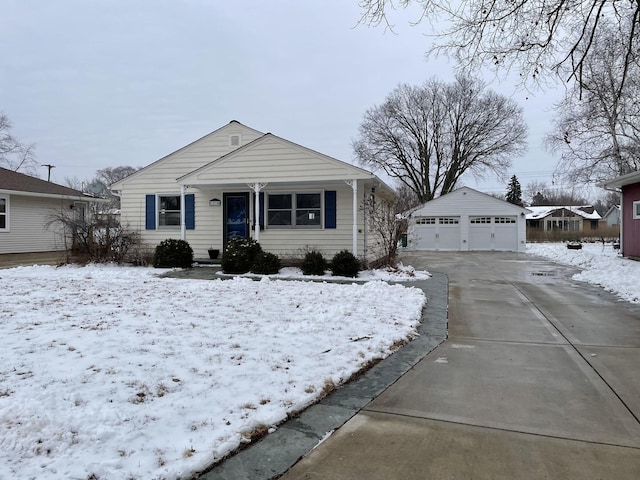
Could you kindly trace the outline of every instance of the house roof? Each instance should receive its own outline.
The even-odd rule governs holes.
[[[532,212],[526,215],[526,220],[534,220],[544,218],[552,214],[553,212],[564,209],[568,210],[577,215],[590,220],[599,220],[601,217],[599,213],[590,205],[583,206],[534,206],[526,207]]]
[[[601,183],[598,185],[606,189],[614,189],[633,184],[640,183],[640,171],[632,172],[631,173],[614,178]]]
[[[603,218],[605,218],[615,213],[615,214],[619,215],[620,213],[620,205],[612,205],[602,217]]]
[[[35,194],[61,196],[80,197],[85,197],[83,192],[47,181],[34,177],[0,167],[0,190],[19,192],[26,194]]]
[[[228,153],[177,179],[178,183],[197,185],[199,181],[198,177],[203,174],[216,177],[213,183],[218,183],[223,184],[227,182],[233,183],[239,179],[225,179],[218,177],[216,170],[226,162],[245,153],[255,149],[266,143],[276,144],[280,144],[299,151],[303,151],[317,158],[320,158],[328,167],[332,166],[346,173],[348,178],[363,179],[370,179],[375,181],[384,190],[391,194],[394,191],[373,173],[364,169],[326,155],[314,150],[270,133],[266,133],[260,137]],[[253,172],[248,172],[248,176],[242,179],[242,183],[261,180],[265,173],[256,176]],[[327,169],[326,174],[328,179],[337,175],[331,169]],[[344,176],[340,176],[340,180],[344,180]],[[210,179],[204,183],[211,183]]]
[[[146,166],[137,170],[130,175],[110,185],[109,188],[113,190],[117,190],[121,188],[123,182],[125,182],[133,178],[146,173],[151,168],[171,158],[175,155],[185,151],[199,142],[209,137],[218,133],[224,129],[235,124],[263,135],[263,132],[256,130],[241,123],[236,120],[232,120],[227,124],[226,124],[180,148],[168,154]]]

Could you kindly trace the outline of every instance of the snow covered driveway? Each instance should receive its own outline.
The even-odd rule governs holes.
[[[377,281],[359,285],[347,285],[274,280],[186,280],[156,277],[157,269],[100,266],[59,268],[40,266],[0,270],[0,339],[0,478],[121,479],[185,479],[248,440],[252,431],[277,425],[289,413],[304,408],[322,395],[324,389],[343,382],[370,360],[387,356],[397,343],[414,336],[425,298],[421,290]]]

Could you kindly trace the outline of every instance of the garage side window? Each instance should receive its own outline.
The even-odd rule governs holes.
[[[633,209],[632,211],[633,215],[633,219],[640,219],[640,201],[634,201],[633,204]]]
[[[0,232],[5,231],[9,231],[9,215],[8,208],[9,206],[8,197],[0,197]]]

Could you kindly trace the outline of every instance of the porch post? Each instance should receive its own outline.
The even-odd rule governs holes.
[[[180,200],[181,204],[180,213],[181,237],[182,240],[186,240],[186,223],[185,200],[185,193],[186,189],[185,185],[181,185],[181,189]]]
[[[254,239],[259,242],[260,231],[259,218],[260,207],[261,209],[259,194],[262,189],[268,184],[255,182],[257,183],[249,184],[249,187],[253,189],[255,194],[254,215]]]
[[[354,256],[357,256],[358,231],[357,216],[358,205],[357,202],[357,179],[347,180],[345,182],[352,187],[353,195],[353,215],[352,238],[352,251]]]

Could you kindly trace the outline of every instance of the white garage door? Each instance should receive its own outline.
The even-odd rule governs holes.
[[[459,217],[420,217],[416,219],[414,227],[412,242],[417,250],[454,250],[456,251],[460,249],[460,221]]]
[[[509,216],[477,216],[469,218],[469,240],[470,250],[481,250],[517,251],[517,218]]]

